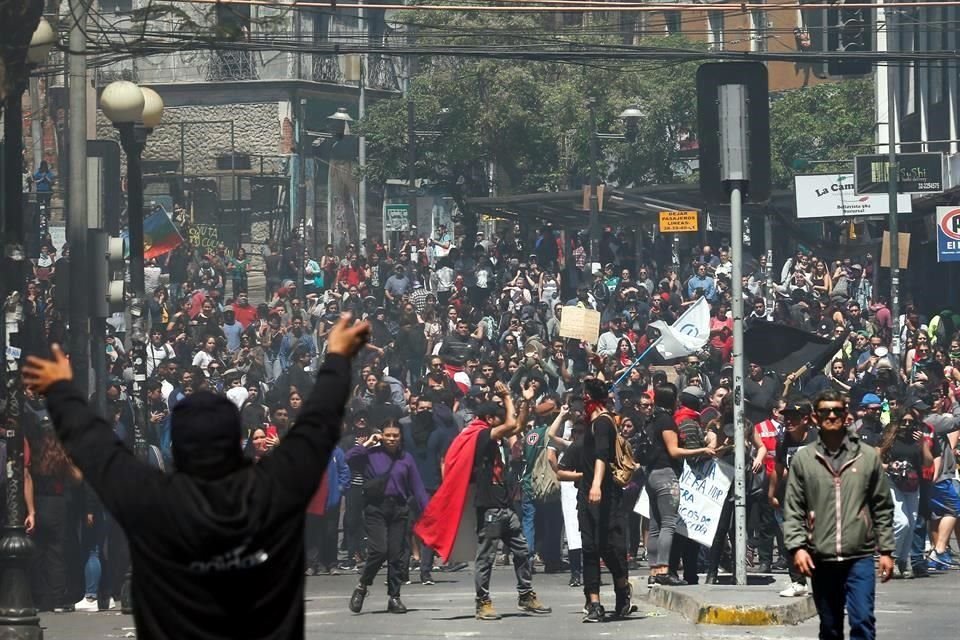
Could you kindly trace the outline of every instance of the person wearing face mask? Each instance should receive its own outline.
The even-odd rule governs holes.
[[[890,423],[885,430],[878,450],[890,484],[891,497],[894,504],[893,526],[896,550],[894,554],[896,564],[894,577],[913,578],[914,574],[910,560],[910,552],[919,506],[921,476],[923,467],[934,463],[929,446],[923,439],[919,421],[914,412],[900,408],[895,412]]]
[[[315,491],[338,438],[350,381],[350,361],[362,347],[369,326],[344,318],[331,334],[329,353],[295,429],[256,466],[243,456],[240,414],[228,399],[198,390],[178,403],[171,413],[172,452],[177,471],[171,475],[148,467],[117,439],[108,423],[94,413],[74,385],[71,364],[57,344],[52,347],[53,360],[30,357],[23,369],[24,382],[37,393],[45,393],[53,424],[67,454],[126,533],[131,555],[134,618],[139,639],[183,637],[186,629],[195,638],[292,638],[304,635],[304,527],[306,507]]]
[[[363,443],[355,446],[345,454],[348,464],[355,468],[363,468],[365,480],[362,489],[365,502],[364,517],[367,535],[368,555],[360,580],[350,599],[349,608],[352,613],[360,613],[370,586],[384,563],[388,563],[388,613],[404,614],[408,611],[400,598],[400,590],[405,578],[409,554],[405,540],[409,523],[408,501],[413,497],[422,513],[429,500],[413,456],[401,448],[401,428],[397,421],[391,420],[383,425],[381,433],[372,435]]]
[[[445,428],[434,412],[435,392],[429,392],[417,400],[414,411],[411,415],[400,420],[405,450],[412,456],[428,496],[432,497],[440,485],[443,460],[449,446],[456,434],[453,429]],[[435,585],[431,573],[434,565],[435,553],[429,546],[422,545],[420,556],[420,582],[424,585]]]
[[[859,404],[861,416],[852,424],[851,430],[865,443],[874,447],[879,447],[884,436],[884,430],[881,420],[882,400],[877,394],[869,393],[863,396]]]

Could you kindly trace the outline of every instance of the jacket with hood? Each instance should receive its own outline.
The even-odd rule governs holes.
[[[48,390],[48,404],[58,435],[73,461],[127,534],[131,557],[135,623],[140,640],[189,638],[212,639],[302,638],[304,634],[304,526],[306,507],[316,490],[338,439],[350,382],[350,360],[344,356],[328,355],[294,428],[271,453],[255,465],[244,459],[240,445],[240,418],[235,406],[224,398],[205,393],[196,393],[177,404],[172,417],[173,453],[179,472],[167,475],[138,461],[70,383],[58,382]]]

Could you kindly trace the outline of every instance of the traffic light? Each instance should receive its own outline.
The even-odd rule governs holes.
[[[846,7],[843,2],[837,2],[827,12],[827,51],[848,54],[867,53],[874,51],[874,32],[873,9],[857,7]],[[846,76],[867,75],[873,71],[873,62],[867,59],[831,58],[827,64],[828,74],[834,76]]]
[[[92,260],[91,278],[94,295],[92,313],[94,317],[103,318],[109,317],[114,312],[123,311],[125,303],[123,274],[125,269],[122,238],[109,236],[106,231],[95,229],[89,231],[89,247]]]

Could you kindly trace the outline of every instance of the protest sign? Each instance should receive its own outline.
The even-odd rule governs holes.
[[[598,342],[601,314],[594,310],[571,306],[562,307],[559,335],[563,337],[574,338],[587,342],[594,345]]]
[[[725,462],[713,460],[690,464],[686,460],[679,481],[680,489],[677,532],[705,546],[711,546],[717,531],[721,512],[733,479],[733,467]],[[644,489],[633,511],[650,518],[649,497]]]

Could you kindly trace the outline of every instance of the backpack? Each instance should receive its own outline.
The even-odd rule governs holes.
[[[633,448],[628,440],[622,436],[617,428],[617,420],[610,413],[604,413],[611,421],[614,427],[615,437],[614,458],[610,465],[613,479],[617,486],[623,487],[630,483],[639,466],[634,458],[633,452]]]
[[[634,461],[641,467],[646,467],[652,461],[654,452],[651,438],[648,431],[649,425],[645,425],[644,428],[638,429],[632,441],[633,453]]]
[[[553,502],[560,499],[560,485],[555,472],[549,463],[548,448],[545,442],[536,458],[530,475],[531,495],[534,500],[542,502]]]

